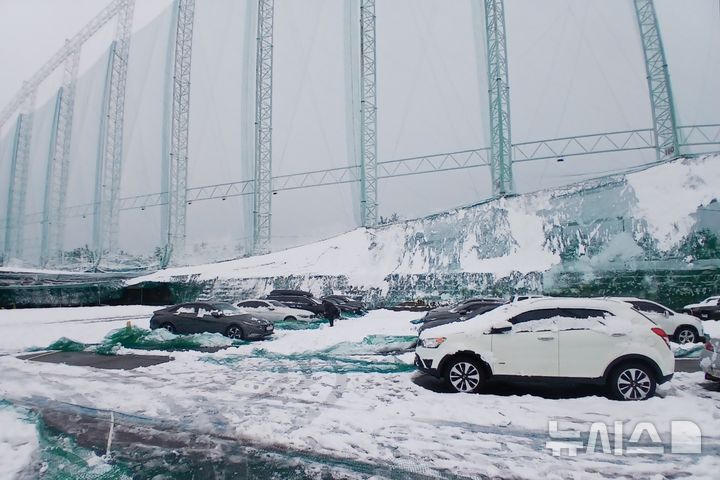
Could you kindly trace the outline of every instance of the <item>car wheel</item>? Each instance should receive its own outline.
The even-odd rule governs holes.
[[[232,325],[227,328],[225,335],[226,336],[233,339],[244,340],[245,338],[242,328],[236,325]]]
[[[175,334],[176,332],[176,328],[173,324],[169,323],[165,323],[161,325],[161,327],[171,333]]]
[[[676,341],[680,344],[685,344],[696,343],[698,340],[698,335],[695,329],[691,327],[683,326],[676,331],[675,336]]]
[[[485,375],[483,367],[478,360],[466,357],[457,357],[450,360],[445,370],[445,381],[447,385],[453,392],[464,393],[476,393],[481,389],[485,382]]]
[[[285,318],[284,321],[296,321],[296,318],[292,316],[289,316]]]
[[[609,380],[609,386],[613,397],[618,400],[625,401],[632,401],[645,400],[653,396],[655,392],[657,384],[655,379],[655,375],[650,368],[643,364],[637,363],[628,363],[614,370]]]

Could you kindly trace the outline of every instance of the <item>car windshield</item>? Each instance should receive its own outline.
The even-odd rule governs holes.
[[[216,303],[212,304],[213,308],[226,314],[233,314],[240,313],[243,311],[230,303]]]

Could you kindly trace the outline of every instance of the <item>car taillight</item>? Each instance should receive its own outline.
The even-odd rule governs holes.
[[[670,349],[668,334],[661,328],[656,327],[651,329],[653,333],[661,337],[667,346]]]
[[[714,352],[714,348],[713,344],[709,341],[707,343],[706,341],[704,348],[709,351],[712,352]]]

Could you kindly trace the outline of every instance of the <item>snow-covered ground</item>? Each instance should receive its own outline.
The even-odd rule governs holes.
[[[377,310],[362,318],[342,320],[332,328],[326,325],[310,330],[281,330],[270,340],[250,343],[212,353],[172,352],[173,362],[129,371],[116,371],[23,361],[12,355],[0,356],[0,398],[17,404],[39,398],[167,421],[193,432],[210,432],[232,438],[251,439],[255,446],[265,445],[385,465],[412,465],[414,471],[445,472],[472,477],[487,476],[501,478],[665,478],[672,477],[715,478],[720,464],[720,392],[704,382],[702,373],[678,373],[670,383],[660,387],[658,397],[639,403],[615,402],[598,395],[559,394],[535,390],[493,388],[487,395],[450,395],[411,368],[413,353],[379,355],[375,340],[414,335],[410,320],[419,317],[417,313]],[[125,325],[125,317],[135,316],[134,325],[145,326],[152,307],[108,307],[7,312],[0,312],[0,338],[5,352],[18,352],[30,346],[47,344],[63,336],[87,343],[99,342],[111,330]],[[549,421],[557,421],[561,431],[575,430],[587,434],[591,422],[605,422],[612,434],[613,422],[623,421],[626,443],[637,422],[651,422],[658,431],[666,454],[622,455],[580,453],[576,457],[554,456],[547,447]],[[703,431],[703,455],[670,454],[670,425],[672,420],[691,420]],[[0,466],[6,462],[6,455],[22,458],[6,451],[2,443],[34,445],[20,420],[0,416],[0,422],[9,421],[9,432],[0,437]],[[161,353],[120,349],[119,353]]]
[[[34,425],[26,420],[23,415],[9,405],[0,403],[0,479],[12,479],[26,471],[37,457],[39,447],[37,435]]]
[[[100,341],[110,329],[123,327],[129,320],[139,326],[147,328],[151,313],[161,307],[137,306],[117,306],[115,307],[97,307],[34,309],[0,310],[0,353],[15,352],[33,347],[45,347],[62,337],[69,337],[82,343],[95,343]]]

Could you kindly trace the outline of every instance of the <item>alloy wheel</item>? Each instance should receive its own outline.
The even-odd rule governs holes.
[[[681,344],[695,343],[696,339],[695,333],[691,330],[686,328],[680,331],[677,335],[678,342]]]
[[[454,364],[449,373],[449,380],[453,387],[459,392],[469,392],[474,390],[479,385],[481,378],[480,372],[478,370],[472,363],[462,361]]]
[[[652,382],[647,373],[640,369],[636,368],[628,368],[620,373],[617,380],[617,388],[625,400],[642,400],[648,397],[652,387]]]
[[[227,329],[226,336],[233,339],[242,339],[243,337],[243,333],[241,329],[236,326],[232,326]]]

